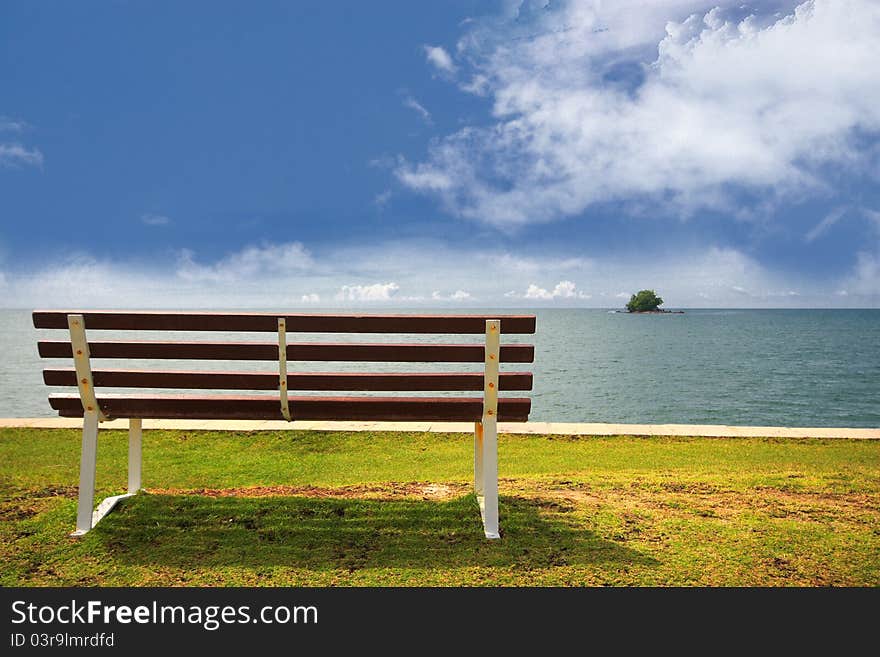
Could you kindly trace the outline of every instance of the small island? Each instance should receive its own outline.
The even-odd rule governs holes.
[[[663,303],[663,299],[656,294],[654,290],[642,290],[637,293],[632,295],[630,300],[626,305],[626,310],[617,312],[633,314],[684,314],[684,311],[674,311],[664,310],[659,308]]]

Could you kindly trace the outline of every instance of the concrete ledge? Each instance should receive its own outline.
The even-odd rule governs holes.
[[[745,437],[816,438],[880,439],[880,428],[825,428],[738,426],[716,425],[568,423],[544,422],[499,423],[499,432],[510,434],[543,434],[600,436],[619,435],[654,436]],[[284,430],[363,431],[459,432],[466,433],[473,431],[473,423],[437,422],[362,422],[296,421],[289,423],[282,421],[210,420],[154,420],[144,419],[143,429],[235,431]],[[74,418],[0,418],[0,428],[81,428],[82,420]],[[126,429],[128,420],[114,420],[102,423],[101,428]]]

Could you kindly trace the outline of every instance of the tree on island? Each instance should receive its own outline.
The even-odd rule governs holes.
[[[644,312],[657,311],[659,306],[663,304],[663,299],[657,295],[653,290],[640,290],[637,294],[633,294],[630,300],[626,305],[628,312]]]

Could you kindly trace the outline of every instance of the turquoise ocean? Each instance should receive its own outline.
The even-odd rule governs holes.
[[[498,313],[533,313],[537,315],[537,335],[512,337],[511,341],[533,342],[536,347],[532,421],[715,424],[795,426],[880,427],[880,310],[688,310],[682,315],[629,315],[594,309],[508,309]],[[46,398],[49,389],[42,383],[40,371],[45,364],[70,365],[38,358],[36,346],[37,335],[61,337],[60,332],[39,332],[32,327],[29,310],[1,310],[0,315],[3,355],[0,359],[0,417],[52,417]],[[349,364],[347,369],[418,370],[419,366],[385,366]],[[327,364],[291,364],[291,369],[327,369]],[[401,336],[358,336],[371,341],[399,340]],[[446,336],[435,341],[471,341],[474,336]],[[234,339],[267,340],[267,335],[238,336]],[[251,369],[271,370],[269,363],[253,363]],[[341,339],[325,335],[296,337],[302,339]],[[199,363],[174,363],[181,368],[197,368]],[[504,369],[514,371],[526,368],[511,364]],[[230,364],[214,364],[210,366],[221,370]],[[460,312],[488,312],[480,308]],[[447,369],[475,369],[453,365]],[[119,337],[103,331],[104,337]]]

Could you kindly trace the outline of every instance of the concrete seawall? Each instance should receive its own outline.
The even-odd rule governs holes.
[[[598,436],[622,435],[645,436],[753,437],[804,438],[836,438],[880,440],[880,428],[774,427],[710,425],[649,424],[558,423],[553,422],[529,422],[525,423],[499,423],[499,432],[510,434],[542,434]],[[457,422],[375,422],[297,421],[289,423],[281,421],[217,420],[154,420],[144,419],[144,429],[233,431],[290,430],[452,432],[471,432],[474,424]],[[0,418],[0,428],[81,428],[82,421],[75,418]],[[128,427],[128,420],[114,420],[101,424],[102,428],[123,429]]]

